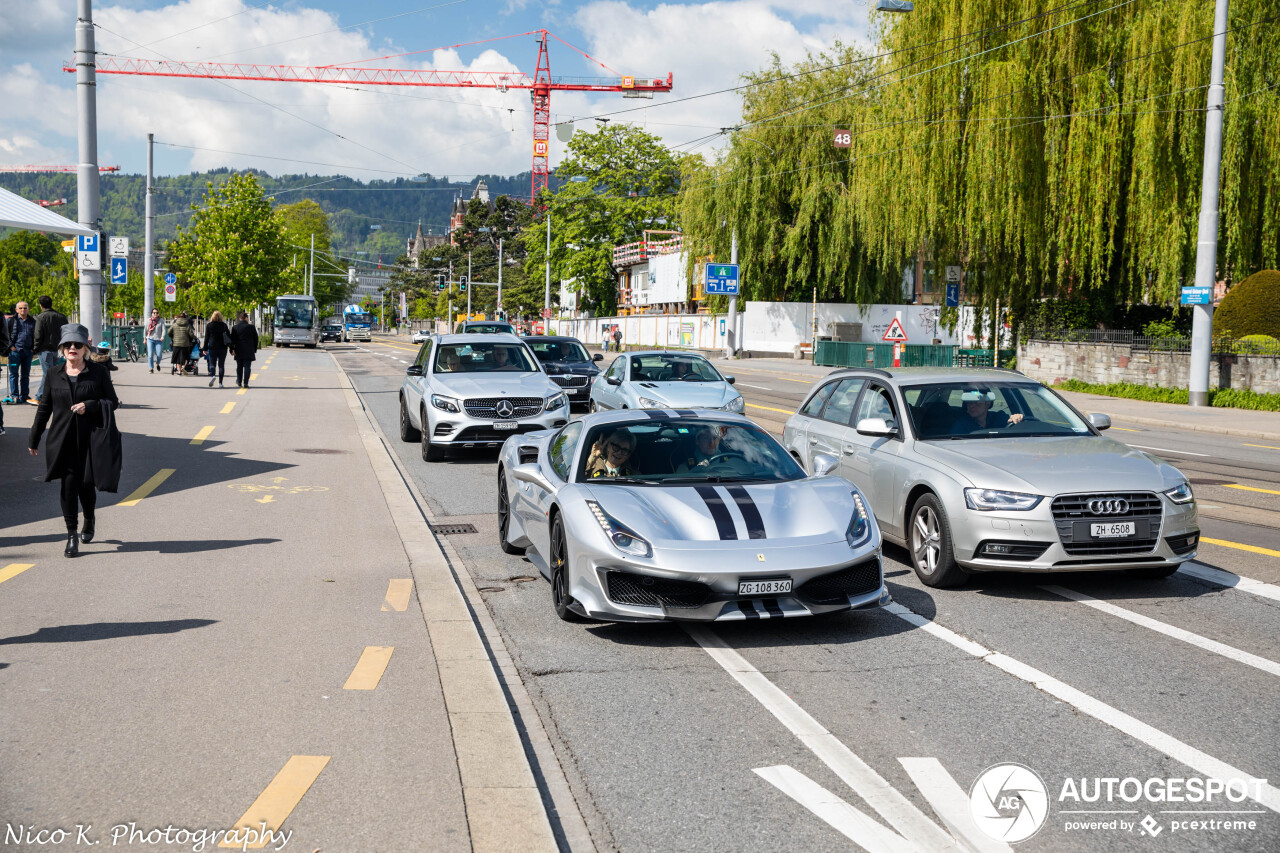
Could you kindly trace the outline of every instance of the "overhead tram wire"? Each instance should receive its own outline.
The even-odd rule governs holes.
[[[279,111],[295,119],[372,153],[413,170],[420,174],[425,171],[397,158],[379,151],[358,141],[349,138],[332,130],[256,96],[238,89],[222,80],[215,78],[209,78],[229,89]],[[132,44],[138,44],[134,40],[106,28],[95,22],[95,27]],[[167,61],[174,62],[171,58],[152,50]],[[457,0],[462,3],[467,0]]]
[[[138,45],[138,49],[145,49],[154,44],[184,35],[199,29],[231,19],[255,10],[260,9],[271,4],[274,0],[265,0],[267,1],[254,6],[248,6],[240,11],[211,21],[206,22],[172,34],[151,41],[145,44]]]

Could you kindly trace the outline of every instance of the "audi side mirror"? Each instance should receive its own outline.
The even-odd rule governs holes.
[[[1090,422],[1096,429],[1100,431],[1108,429],[1112,426],[1111,420],[1108,415],[1100,413],[1090,413],[1088,417]]]
[[[857,422],[856,431],[862,435],[882,437],[896,435],[898,431],[896,427],[890,425],[885,419],[879,418],[865,418]]]

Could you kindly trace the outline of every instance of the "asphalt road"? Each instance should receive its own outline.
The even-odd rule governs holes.
[[[947,849],[938,823],[968,808],[970,788],[987,768],[1013,762],[1033,769],[1046,786],[1047,812],[1040,831],[1017,846],[1030,851],[1162,850],[1280,850],[1280,745],[1273,720],[1280,694],[1280,588],[1267,584],[1229,589],[1184,572],[1162,581],[1137,581],[1121,575],[983,575],[961,590],[930,590],[919,584],[899,548],[886,547],[885,572],[897,606],[869,613],[687,630],[679,625],[567,624],[554,617],[547,584],[526,559],[504,555],[496,544],[495,452],[473,452],[430,466],[396,438],[397,390],[415,347],[393,339],[332,349],[437,515],[477,529],[448,539],[481,590],[570,783],[575,803],[600,850],[890,850],[906,838],[922,849]],[[1229,544],[1204,546],[1199,563],[1274,583],[1280,538],[1274,509],[1280,493],[1280,448],[1117,424],[1116,436],[1174,461],[1191,476],[1202,504],[1204,536]],[[815,374],[778,362],[733,365],[752,418],[778,433]],[[1182,778],[1250,778],[1247,797],[1200,802],[1129,797],[1140,784],[1153,796]],[[1018,825],[1007,799],[991,825],[1009,831],[1034,815],[1035,790],[1002,770],[990,777],[1023,791],[1028,807]],[[1116,796],[1095,798],[1097,780],[1116,779]],[[983,843],[966,819],[973,849],[1010,849]]]

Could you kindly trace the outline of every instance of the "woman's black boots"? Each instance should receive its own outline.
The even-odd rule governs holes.
[[[68,538],[64,552],[64,556],[68,558],[73,558],[79,556],[79,537],[77,533],[73,531],[68,533]]]
[[[84,518],[80,540],[86,544],[91,542],[95,533],[95,520],[94,516],[86,514]]]

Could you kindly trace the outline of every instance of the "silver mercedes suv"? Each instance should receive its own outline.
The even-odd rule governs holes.
[[[956,586],[976,571],[1032,571],[1128,570],[1144,577],[1164,577],[1195,556],[1200,534],[1192,489],[1185,475],[1164,461],[1101,435],[1111,424],[1106,414],[1084,416],[1051,390],[1015,371],[925,368],[836,370],[818,383],[786,425],[782,442],[809,471],[834,469],[866,494],[885,538],[908,548],[916,575],[929,587]]]
[[[562,426],[569,421],[569,403],[562,389],[549,378],[527,346],[512,334],[468,334],[437,335],[423,344],[414,363],[408,367],[400,392],[400,438],[407,442],[421,442],[421,457],[427,461],[441,461],[449,447],[499,447],[510,435]]]

